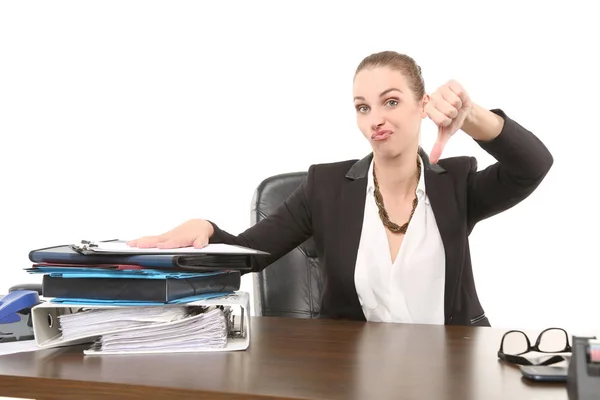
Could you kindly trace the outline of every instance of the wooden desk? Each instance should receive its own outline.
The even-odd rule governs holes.
[[[565,384],[536,384],[523,380],[517,368],[498,362],[496,353],[503,330],[484,328],[421,326],[333,321],[266,318],[252,318],[251,348],[244,352],[89,357],[82,354],[81,347],[75,347],[16,354],[0,357],[0,396],[7,396],[41,399],[231,399],[300,398],[323,399],[462,399],[567,399]]]

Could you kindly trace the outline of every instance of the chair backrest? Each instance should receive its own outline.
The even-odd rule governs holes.
[[[323,281],[315,246],[313,239],[308,240],[260,272],[254,273],[255,315],[301,318],[317,318],[319,313]],[[307,172],[298,172],[282,174],[270,177],[261,182],[255,192],[252,203],[251,220],[252,225],[267,217],[277,209],[306,178]]]

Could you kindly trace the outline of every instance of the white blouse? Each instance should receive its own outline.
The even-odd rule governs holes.
[[[419,201],[396,258],[392,264],[385,227],[379,217],[374,195],[373,162],[371,162],[368,177],[363,225],[357,257],[355,273],[355,285],[361,305],[367,321],[434,324],[444,325],[445,255],[443,244],[427,194],[423,171],[420,177],[416,192]]]

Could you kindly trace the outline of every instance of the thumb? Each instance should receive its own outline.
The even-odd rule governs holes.
[[[430,154],[430,161],[434,164],[438,162],[441,157],[444,148],[450,137],[448,134],[443,132],[443,128],[440,126],[438,129],[438,137],[436,141]]]
[[[204,248],[208,243],[208,239],[204,236],[200,236],[195,239],[193,243],[193,247],[197,249]]]

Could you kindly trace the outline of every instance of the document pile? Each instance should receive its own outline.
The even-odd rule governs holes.
[[[95,305],[95,306],[45,302],[33,308],[32,317],[35,342],[42,348],[51,348],[69,345],[90,344],[83,352],[88,355],[148,353],[229,351],[244,350],[249,346],[250,336],[249,311],[249,295],[241,290],[233,294],[223,296],[205,297],[197,300],[179,304],[117,306],[113,305]]]
[[[63,340],[71,340],[83,336],[98,337],[89,352],[119,353],[152,352],[170,352],[195,351],[199,348],[212,349],[222,349],[226,347],[229,332],[227,312],[217,307],[185,307],[132,307],[108,309],[93,309],[59,316]]]
[[[32,251],[29,256],[34,265],[26,271],[32,274],[43,274],[42,289],[43,297],[49,299],[32,309],[34,336],[38,346],[46,348],[85,343],[92,343],[84,354],[103,354],[235,350],[246,349],[249,342],[248,308],[249,300],[248,294],[239,291],[242,271],[251,269],[252,257],[267,254],[231,245],[209,246],[204,249],[132,249],[123,242],[96,242],[83,241],[77,245],[56,246]]]

